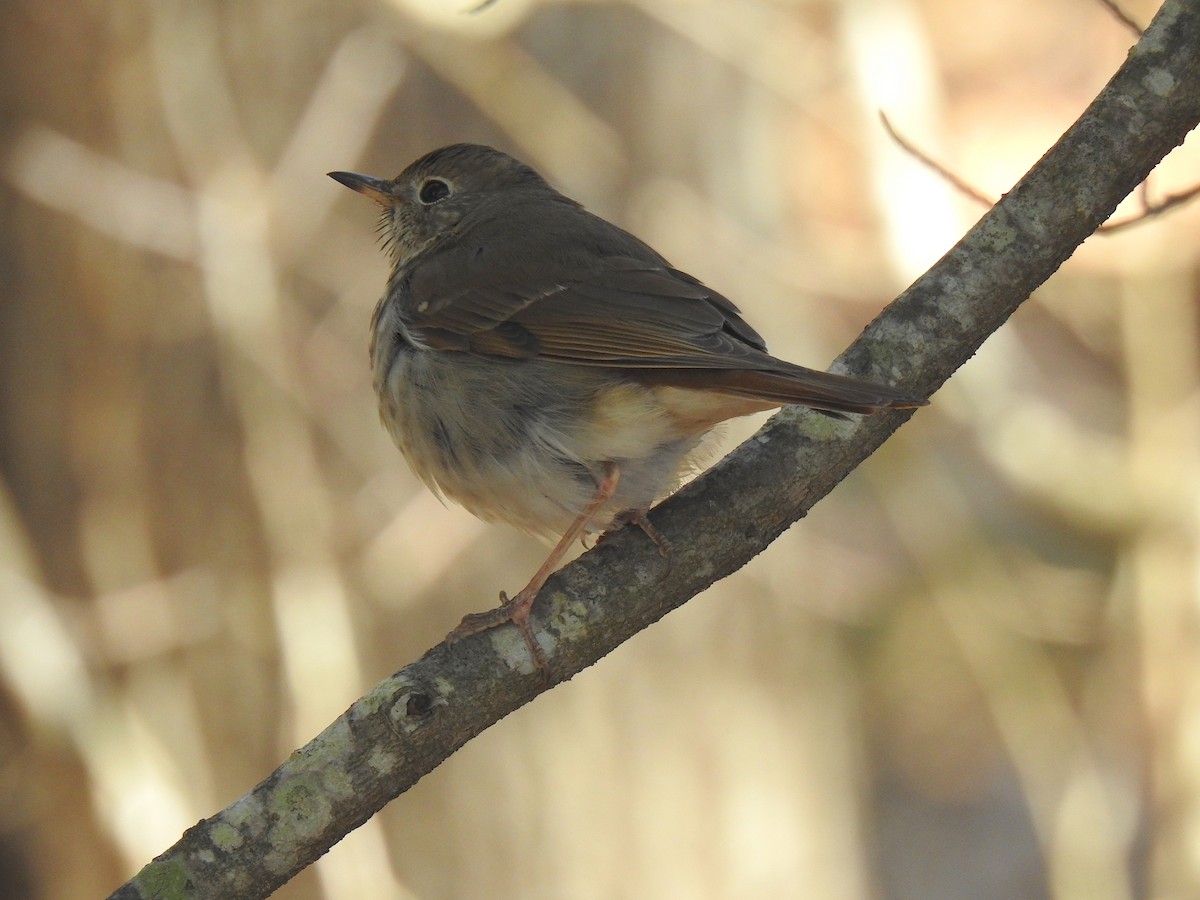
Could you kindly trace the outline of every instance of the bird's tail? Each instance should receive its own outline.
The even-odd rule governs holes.
[[[656,369],[652,377],[657,383],[683,388],[718,392],[761,402],[765,405],[799,405],[834,413],[871,413],[886,408],[904,409],[925,406],[929,402],[905,390],[857,378],[790,365],[782,371],[732,369]],[[641,377],[646,378],[651,373],[643,372]]]

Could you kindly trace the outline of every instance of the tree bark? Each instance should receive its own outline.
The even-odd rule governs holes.
[[[1168,0],[1116,75],[1056,145],[945,257],[887,308],[836,363],[841,370],[893,381],[929,395],[936,390],[1099,225],[1200,120],[1200,3]],[[112,896],[119,898],[266,896],[485,729],[545,690],[515,629],[505,628],[467,638],[452,647],[442,643],[371,690],[255,788],[217,815],[200,822]],[[755,436],[652,513],[653,522],[675,548],[668,577],[655,548],[637,529],[625,529],[553,577],[535,606],[534,619],[556,682],[568,679],[720,578],[736,571],[797,520],[907,420],[909,413],[883,413],[847,422],[791,409],[775,417]],[[480,609],[495,601],[481,597]]]

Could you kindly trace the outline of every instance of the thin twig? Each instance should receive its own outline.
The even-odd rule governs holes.
[[[879,116],[885,129],[898,146],[919,162],[933,171],[961,193],[987,207],[991,207],[995,201],[935,160],[909,140],[899,133],[885,113],[880,111]],[[1139,213],[1122,220],[1107,223],[1098,228],[1096,233],[1107,235],[1151,219],[1200,195],[1200,184],[1181,192],[1172,194],[1157,202],[1149,200],[1149,181],[1141,184],[1136,192],[1142,208]]]
[[[879,116],[884,127],[888,134],[901,148],[915,159],[933,171],[963,194],[987,207],[992,207],[996,201],[962,179],[945,166],[935,160],[900,134],[895,128],[886,114],[880,110]]]
[[[1143,31],[1140,26],[1113,0],[1095,0],[1107,9],[1119,22],[1133,32],[1136,38],[1141,38]]]
[[[1169,195],[1156,203],[1151,203],[1148,199],[1148,185],[1144,183],[1139,195],[1142,205],[1142,211],[1135,215],[1122,220],[1107,223],[1099,228],[1097,233],[1110,234],[1118,230],[1123,229],[1159,215],[1200,195],[1200,185],[1195,186],[1183,192]]]

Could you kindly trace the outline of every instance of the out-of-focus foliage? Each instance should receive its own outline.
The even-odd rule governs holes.
[[[333,168],[390,176],[427,149],[459,139],[492,143],[529,161],[566,192],[632,230],[740,304],[780,356],[821,366],[979,214],[885,137],[876,111],[968,180],[996,194],[1008,188],[1099,91],[1134,39],[1097,3],[959,0],[641,0],[565,3],[500,0],[472,15],[469,0],[23,2],[5,6],[0,144],[0,477],[0,895],[75,899],[108,892],[195,822],[239,796],[364,691],[535,569],[543,547],[440,504],[412,479],[376,422],[365,357],[366,323],[386,276],[370,205],[324,177]],[[596,667],[485,734],[278,894],[299,898],[491,897],[1120,898],[1193,894],[1200,868],[1199,330],[1200,209],[1193,207],[1085,246],[884,449],[763,556]],[[1179,190],[1200,171],[1200,152],[1186,144],[1156,175],[1153,191]],[[1125,8],[1144,23],[1154,6],[1140,1]]]

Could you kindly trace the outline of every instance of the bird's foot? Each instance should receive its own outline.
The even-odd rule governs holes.
[[[466,637],[510,623],[518,629],[531,655],[535,669],[540,673],[545,683],[549,677],[549,666],[544,652],[537,641],[530,623],[530,615],[538,592],[528,587],[509,599],[504,592],[500,593],[501,605],[485,612],[467,614],[446,637],[447,643],[455,643]]]

